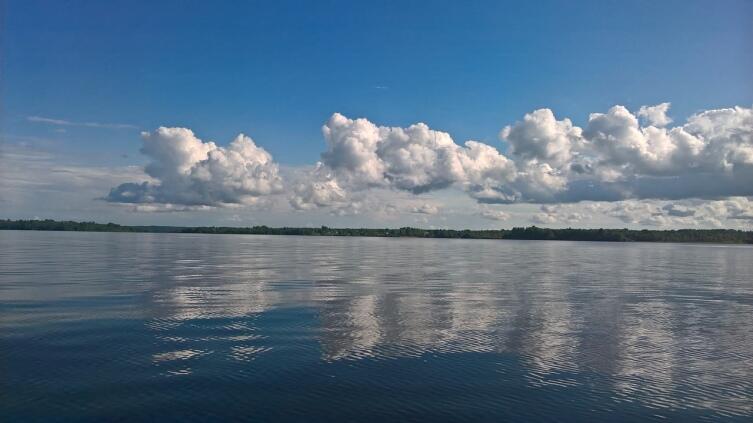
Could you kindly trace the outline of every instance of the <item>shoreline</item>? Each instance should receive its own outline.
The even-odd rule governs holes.
[[[487,230],[425,229],[409,227],[395,228],[331,228],[326,226],[316,227],[275,227],[260,226],[246,227],[202,226],[193,227],[134,225],[121,225],[113,223],[43,220],[18,220],[0,219],[0,230],[63,231],[88,232],[161,233],[208,234],[322,236],[367,237],[388,237],[456,239],[527,240],[618,242],[708,243],[721,244],[753,244],[753,231],[722,229],[633,230],[629,229],[583,229],[573,228],[559,229],[543,228],[534,226]]]

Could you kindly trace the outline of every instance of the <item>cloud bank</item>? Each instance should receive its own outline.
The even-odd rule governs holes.
[[[510,146],[508,157],[493,147],[473,140],[458,145],[447,133],[431,129],[422,122],[405,128],[378,126],[365,119],[351,119],[335,113],[322,128],[328,148],[321,156],[322,160],[306,181],[295,185],[291,204],[300,210],[347,202],[348,194],[378,187],[419,194],[452,186],[460,189],[481,203],[562,203],[584,201],[615,201],[627,199],[661,199],[712,198],[753,195],[753,111],[740,107],[705,111],[691,116],[684,125],[667,128],[672,121],[667,115],[669,102],[654,106],[643,106],[635,115],[623,106],[614,106],[605,113],[591,113],[584,129],[576,126],[567,118],[558,120],[550,109],[540,109],[525,115],[523,119],[502,129],[499,137]]]
[[[591,113],[582,128],[567,118],[559,118],[548,108],[536,110],[500,130],[500,140],[508,146],[505,155],[493,146],[472,140],[459,144],[449,134],[420,123],[405,127],[380,126],[364,118],[352,119],[335,112],[321,129],[327,147],[316,166],[296,169],[283,179],[271,155],[242,133],[225,148],[198,138],[187,128],[162,128],[142,134],[142,152],[151,159],[144,171],[152,180],[126,183],[113,188],[105,199],[111,202],[138,204],[147,209],[164,203],[170,209],[257,204],[275,196],[285,196],[294,210],[327,209],[338,215],[351,215],[371,210],[392,213],[375,193],[394,192],[420,199],[430,192],[453,187],[480,204],[542,203],[542,208],[530,217],[534,223],[586,223],[591,213],[602,213],[627,223],[656,224],[700,218],[713,225],[713,209],[702,211],[681,201],[699,199],[732,219],[749,220],[749,199],[753,194],[753,109],[738,107],[702,111],[689,117],[684,124],[673,126],[668,102],[633,111],[618,105],[599,113]],[[406,210],[410,214],[437,215],[440,208],[425,202]],[[582,202],[614,204],[613,208],[566,210],[566,205]],[[489,220],[503,221],[511,217],[506,211],[483,209],[478,215]]]

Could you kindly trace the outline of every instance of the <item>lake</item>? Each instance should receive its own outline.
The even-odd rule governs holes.
[[[216,235],[39,232],[0,231],[0,413],[5,421],[108,420],[393,421],[702,421],[750,421],[753,417],[753,246],[622,243]]]

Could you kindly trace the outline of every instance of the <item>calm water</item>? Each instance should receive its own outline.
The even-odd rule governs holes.
[[[751,421],[753,414],[753,248],[741,246],[494,241],[208,235],[0,232],[0,414],[5,421],[135,419],[225,419],[314,421],[475,420],[574,421],[705,420]]]

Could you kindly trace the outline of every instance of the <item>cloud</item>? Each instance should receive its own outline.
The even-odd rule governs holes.
[[[528,220],[534,224],[550,226],[607,227],[617,227],[623,225],[634,227],[677,228],[727,228],[750,229],[753,222],[753,199],[745,197],[732,197],[721,200],[708,200],[694,199],[672,200],[633,199],[611,202],[588,202],[561,204],[542,204],[538,213],[529,215]]]
[[[411,208],[411,213],[417,214],[432,215],[437,215],[439,212],[439,207],[435,205],[427,203],[420,204],[422,205],[415,206]]]
[[[148,178],[138,166],[98,166],[90,164],[82,165],[79,157],[74,157],[55,152],[47,151],[37,146],[32,146],[11,142],[0,142],[0,207],[7,218],[28,218],[34,216],[45,218],[85,220],[105,220],[118,221],[118,211],[100,201],[94,200],[120,181],[135,178]]]
[[[226,147],[199,139],[186,128],[161,128],[143,135],[143,151],[151,160],[144,169],[149,178],[120,184],[106,196],[107,201],[141,205],[140,210],[184,210],[201,206],[257,205],[283,193],[292,208],[299,211],[323,210],[333,215],[398,214],[437,215],[439,206],[423,201],[425,193],[452,188],[481,204],[535,203],[545,205],[528,219],[536,223],[557,224],[584,223],[597,214],[630,224],[671,225],[695,220],[713,226],[723,220],[748,223],[750,215],[745,198],[753,196],[753,110],[742,107],[708,110],[690,116],[683,124],[670,127],[669,103],[642,107],[635,113],[620,105],[590,115],[582,128],[544,108],[532,112],[500,130],[500,139],[510,147],[505,155],[492,145],[470,140],[459,144],[448,134],[420,122],[406,127],[380,126],[364,118],[352,119],[335,112],[321,127],[326,146],[317,165],[289,169],[284,180],[270,154],[242,134]],[[484,219],[501,220],[510,216],[484,207],[478,214]],[[568,207],[585,201],[592,209]],[[696,209],[695,200],[703,200],[704,213]],[[711,205],[725,217],[714,218]],[[610,203],[615,207],[595,206],[590,205]]]
[[[538,224],[546,224],[557,223],[558,221],[555,216],[545,213],[538,213],[531,216],[531,222]]]
[[[720,207],[715,207],[713,211],[717,211],[719,208],[724,210],[727,219],[744,220],[749,224],[753,223],[753,199],[742,197],[734,197],[720,202]]]
[[[611,208],[606,210],[606,214],[610,216],[615,217],[625,223],[638,224],[645,226],[667,227],[680,222],[690,221],[687,216],[679,217],[671,211],[677,206],[671,205],[662,207],[661,205],[650,201],[640,201],[630,200],[614,204]],[[721,226],[720,222],[716,221],[713,226]],[[695,224],[696,218],[691,223]]]
[[[560,186],[550,185],[551,198],[528,191],[528,200],[553,203],[589,200],[614,201],[631,198],[710,198],[753,195],[753,110],[740,107],[705,111],[691,116],[684,125],[668,128],[653,126],[641,126],[638,117],[622,106],[614,106],[605,113],[592,113],[583,131],[570,126],[569,120],[553,121],[549,111],[537,111],[526,116],[524,120],[502,130],[502,139],[511,143],[513,158],[520,172],[523,165],[533,163],[549,165],[551,169],[548,173],[561,182]],[[663,125],[671,122],[663,117],[669,106],[668,102],[658,106],[642,108],[640,114],[653,124]]]
[[[35,116],[28,116],[26,121],[38,123],[61,126],[72,126],[96,128],[115,129],[138,129],[134,125],[118,123],[109,123],[87,122],[75,122],[66,120]]]
[[[322,160],[306,179],[295,188],[291,202],[297,208],[323,207],[346,200],[350,193],[376,188],[382,188],[418,194],[452,186],[457,186],[476,196],[483,198],[490,184],[506,181],[514,175],[514,168],[511,162],[492,147],[478,142],[469,141],[463,146],[457,145],[447,133],[433,130],[421,122],[406,128],[378,126],[365,119],[350,119],[336,112],[321,129],[329,149],[322,154]],[[495,192],[494,196],[505,195]]]
[[[523,121],[517,123],[513,126],[506,126],[499,135],[509,143],[513,154],[524,160],[533,160],[547,163],[553,166],[559,166],[572,161],[574,151],[582,142],[581,129],[572,125],[568,118],[558,122],[550,109],[540,109],[525,115]]]
[[[628,200],[610,204],[603,207],[606,215],[615,217],[625,223],[662,227],[749,227],[753,220],[753,199],[746,197],[732,197],[722,200],[684,200],[680,201]]]
[[[672,119],[666,116],[671,104],[668,101],[654,106],[641,106],[638,112],[637,116],[643,119],[649,125],[657,127],[663,127],[671,123]]]
[[[623,106],[614,106],[604,113],[591,113],[584,128],[576,127],[568,118],[558,119],[550,109],[540,109],[525,115],[523,119],[502,129],[499,137],[510,146],[508,155],[501,154],[495,147],[474,141],[457,144],[448,133],[431,129],[426,124],[418,123],[404,128],[379,126],[366,119],[350,119],[336,112],[322,127],[327,146],[315,171],[296,186],[291,202],[296,208],[307,209],[347,203],[351,194],[380,188],[417,194],[453,187],[462,190],[480,203],[565,203],[583,201],[616,201],[634,198],[658,199],[713,198],[753,195],[753,113],[750,108],[735,107],[701,112],[690,117],[685,124],[669,128],[669,102],[653,106],[643,106],[635,115]]]
[[[510,214],[500,210],[495,210],[487,208],[480,209],[479,215],[483,218],[488,220],[499,221],[505,221],[511,218]]]
[[[134,204],[132,205],[128,205],[133,212],[146,213],[168,213],[181,212],[202,211],[214,209],[213,207],[200,205],[195,205],[191,206],[170,204]]]
[[[321,163],[318,163],[313,170],[298,172],[294,177],[294,181],[291,188],[292,192],[289,201],[293,208],[300,211],[309,210],[325,207],[342,207],[347,205],[350,199],[350,195],[338,182],[332,175],[330,170]]]
[[[147,204],[169,204],[177,206],[224,206],[236,204],[256,204],[259,197],[282,192],[283,188],[277,165],[270,154],[255,144],[251,138],[240,133],[227,147],[217,146],[213,141],[205,142],[197,138],[190,129],[161,127],[154,131],[142,133],[143,146],[141,152],[153,160],[146,165],[144,170],[154,181],[124,183],[112,189],[105,199],[109,202]]]
[[[540,208],[540,212],[535,214],[530,217],[530,221],[537,224],[552,224],[559,223],[569,224],[580,223],[593,217],[589,213],[585,213],[586,207],[581,207],[570,205],[542,205]]]
[[[677,217],[686,217],[695,215],[696,211],[692,208],[679,204],[668,204],[664,206],[663,205],[662,209],[667,215]]]
[[[12,143],[2,144],[0,151],[0,162],[2,162],[0,185],[2,192],[0,200],[7,200],[17,196],[28,197],[47,198],[51,192],[71,197],[85,193],[101,196],[101,190],[119,179],[126,178],[146,177],[137,166],[110,167],[98,166],[83,166],[71,164],[64,164],[59,156],[53,153],[32,147]]]

